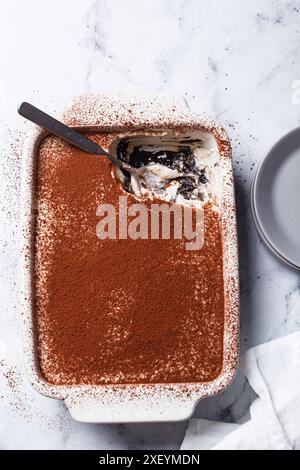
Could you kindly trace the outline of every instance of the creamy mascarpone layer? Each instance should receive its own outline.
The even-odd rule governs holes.
[[[116,145],[116,151],[119,158],[133,166],[141,169],[138,175],[125,172],[118,167],[116,173],[126,190],[139,198],[159,199],[180,204],[198,207],[204,207],[209,201],[214,206],[220,207],[221,181],[218,147],[214,138],[206,132],[200,131],[194,131],[185,133],[171,132],[161,133],[161,135],[152,134],[125,136],[121,138]]]

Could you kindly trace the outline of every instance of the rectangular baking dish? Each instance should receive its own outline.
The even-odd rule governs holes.
[[[112,95],[87,95],[75,97],[65,110],[62,119],[68,124],[79,129],[102,132],[115,131],[122,132],[140,130],[157,130],[175,128],[201,129],[210,132],[216,140],[219,150],[222,179],[222,199],[221,222],[223,245],[223,265],[225,294],[225,318],[223,366],[220,375],[213,381],[202,383],[125,385],[73,386],[59,386],[50,384],[42,377],[38,365],[34,319],[34,282],[33,278],[35,213],[35,190],[37,154],[41,140],[46,136],[45,131],[35,129],[25,142],[23,156],[22,187],[22,215],[23,219],[21,272],[21,304],[26,372],[34,388],[42,394],[54,398],[64,400],[73,418],[82,422],[106,423],[123,422],[177,421],[189,418],[200,400],[221,392],[231,383],[236,372],[238,359],[239,309],[238,286],[238,265],[235,206],[230,143],[223,129],[210,119],[196,114],[191,111],[182,97],[153,94],[140,96]]]

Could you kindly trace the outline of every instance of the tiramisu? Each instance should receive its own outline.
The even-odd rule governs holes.
[[[221,179],[216,141],[206,131],[176,130],[150,133],[139,131],[129,134],[88,134],[88,136],[112,151],[132,166],[145,169],[140,179],[113,166],[107,159],[87,154],[52,136],[46,137],[40,145],[36,196],[37,200],[35,269],[36,315],[39,366],[43,377],[50,383],[67,385],[82,384],[179,383],[211,381],[220,374],[223,362],[224,300],[222,245],[220,222],[220,192]],[[204,244],[200,250],[186,250],[184,240],[172,236],[168,239],[134,238],[99,238],[96,231],[99,220],[98,206],[108,204],[118,208],[119,197],[126,197],[128,204],[143,203],[151,214],[151,202],[180,205],[204,212]]]

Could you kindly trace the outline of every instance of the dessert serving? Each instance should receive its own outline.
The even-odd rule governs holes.
[[[74,418],[85,421],[128,421],[178,419],[186,418],[200,398],[218,392],[230,383],[236,370],[238,310],[236,245],[233,191],[229,143],[222,130],[192,114],[182,102],[156,97],[141,99],[138,106],[133,99],[85,97],[75,100],[65,115],[66,123],[79,127],[86,135],[123,161],[141,171],[131,173],[102,157],[90,155],[51,135],[41,134],[34,141],[35,164],[26,172],[30,177],[30,193],[25,191],[24,204],[31,203],[30,215],[27,220],[27,276],[24,287],[28,312],[25,321],[28,367],[35,386],[43,393],[65,399]],[[190,243],[188,250],[186,231],[180,238],[176,230],[175,211],[189,209],[195,238],[195,217],[201,211],[203,236],[201,247]],[[158,207],[161,212],[156,220],[163,221],[167,208],[172,208],[169,214],[169,236],[164,236],[161,227],[155,237],[151,236],[153,213]],[[137,207],[146,214],[145,226],[135,218]]]
[[[117,145],[118,155],[137,167],[147,162],[141,184],[137,183],[135,176],[120,175],[120,183],[110,162],[101,157],[95,158],[54,137],[45,137],[40,146],[37,180],[36,262],[35,267],[36,291],[36,313],[40,367],[45,378],[54,384],[95,383],[170,383],[203,381],[215,378],[221,372],[223,356],[224,293],[221,234],[218,208],[210,206],[219,195],[213,193],[212,184],[219,172],[216,149],[205,149],[201,133],[195,143],[185,142],[186,132],[178,132],[171,143],[163,138],[150,146],[149,138],[139,133],[134,137],[122,138]],[[96,210],[99,205],[108,203],[117,208],[119,196],[128,195],[128,206],[138,199],[148,205],[150,191],[155,197],[187,204],[205,204],[205,237],[203,249],[186,251],[182,240],[142,239],[98,239],[96,233],[97,219]],[[109,149],[113,145],[119,134],[96,134],[88,135]],[[121,152],[128,144],[128,139],[132,146],[132,153]],[[173,150],[169,150],[175,142],[179,146]],[[148,146],[142,147],[143,138]]]

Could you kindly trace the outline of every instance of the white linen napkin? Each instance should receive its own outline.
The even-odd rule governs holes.
[[[244,359],[241,363],[242,372],[246,375],[251,386],[258,396],[252,404],[250,410],[251,419],[243,425],[213,422],[202,419],[194,419],[190,420],[181,448],[183,450],[191,449],[196,450],[290,450],[300,450],[300,331],[251,349],[247,352]]]

